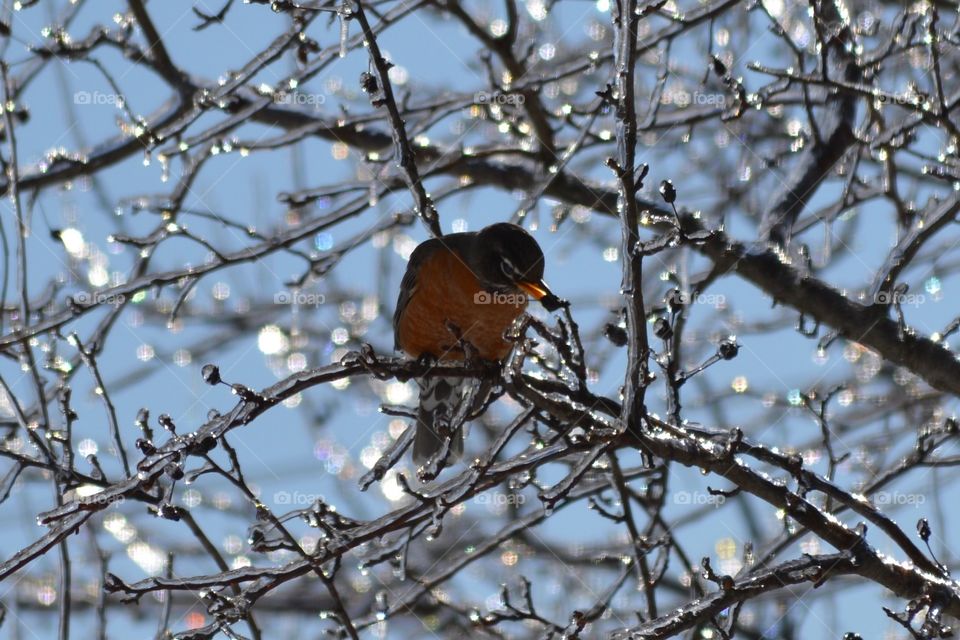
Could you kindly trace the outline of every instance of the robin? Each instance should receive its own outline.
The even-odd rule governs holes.
[[[513,345],[503,335],[526,309],[529,297],[539,301],[550,311],[562,305],[543,281],[544,255],[536,240],[520,226],[508,223],[496,223],[476,232],[454,233],[422,242],[412,253],[402,282],[394,318],[395,347],[413,358],[429,358],[438,361],[461,361],[469,357],[492,362],[503,362]],[[476,399],[485,400],[477,384],[465,378],[431,377],[418,382],[421,387],[412,460],[422,466],[436,456],[438,467],[442,467],[447,457],[458,458],[463,452],[463,423],[468,413],[476,409]]]

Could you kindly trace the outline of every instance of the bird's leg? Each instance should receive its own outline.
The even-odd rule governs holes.
[[[471,342],[463,340],[465,341],[461,341],[461,348],[463,349],[465,357],[464,360],[464,364],[469,367],[477,366],[481,363],[481,359],[477,350]]]
[[[464,364],[467,366],[473,366],[480,362],[479,355],[475,346],[467,340],[465,340],[459,327],[448,320],[444,322],[446,329],[455,337],[457,348],[464,353]]]
[[[422,353],[410,362],[411,366],[404,378],[397,376],[397,381],[404,382],[411,378],[423,389],[423,385],[421,376],[423,372],[428,372],[437,366],[438,361],[436,357],[429,353]]]
[[[417,357],[415,361],[418,366],[423,367],[427,367],[429,368],[435,366],[439,360],[431,353],[424,352]]]

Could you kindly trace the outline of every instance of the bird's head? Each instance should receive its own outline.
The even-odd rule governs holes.
[[[520,226],[509,223],[497,223],[484,228],[478,233],[476,246],[477,252],[475,263],[477,274],[484,286],[499,291],[521,291],[532,299],[540,301],[549,311],[559,307],[561,303],[552,293],[543,280],[544,274],[544,254],[535,239]]]

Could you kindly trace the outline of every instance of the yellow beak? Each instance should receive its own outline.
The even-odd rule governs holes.
[[[521,282],[517,283],[518,288],[519,288],[535,300],[540,300],[551,293],[547,285],[542,281],[537,282]]]

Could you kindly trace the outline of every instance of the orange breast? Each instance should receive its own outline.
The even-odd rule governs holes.
[[[503,339],[503,334],[526,308],[526,298],[521,294],[491,294],[483,290],[478,279],[457,255],[448,250],[442,249],[435,252],[421,265],[413,293],[399,321],[398,334],[400,347],[413,358],[428,354],[443,360],[461,360],[465,354],[457,346],[457,336],[446,327],[448,323],[458,328],[462,339],[474,346],[481,359],[499,361],[506,357],[513,345]]]

